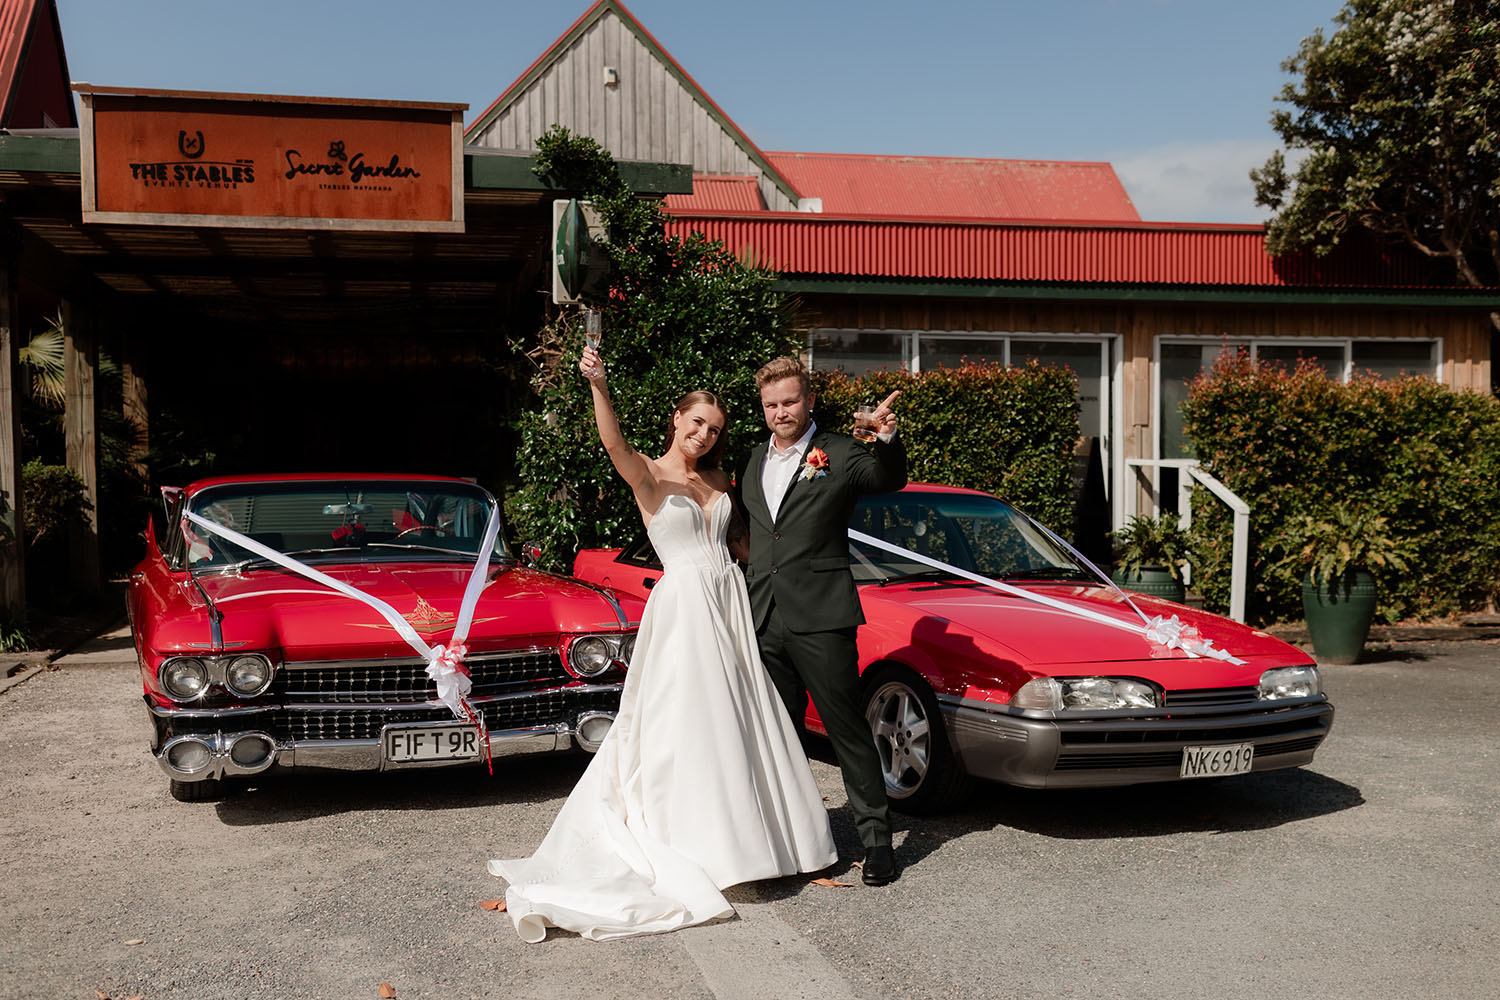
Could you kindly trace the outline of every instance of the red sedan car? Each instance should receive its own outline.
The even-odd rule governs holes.
[[[881,756],[892,803],[913,813],[933,809],[952,799],[972,776],[1027,787],[1104,786],[1213,777],[1305,765],[1330,731],[1333,713],[1309,654],[1267,634],[1219,616],[1142,595],[1124,595],[1077,561],[1038,524],[1006,502],[976,491],[914,483],[900,492],[863,498],[853,515],[850,528],[924,558],[851,541],[852,568],[867,621],[857,633],[867,719]],[[585,550],[575,560],[574,575],[628,594],[645,595],[661,572],[644,535],[622,550]],[[1226,652],[1239,662],[1193,653],[1143,636],[1147,621],[1166,621],[1165,630]],[[923,559],[1006,583],[1055,605],[1000,591]],[[822,732],[815,709],[808,709],[808,728]],[[1125,628],[1072,612],[1108,618]]]
[[[485,547],[497,502],[487,491],[465,480],[417,476],[223,476],[164,490],[166,529],[161,537],[148,525],[147,555],[130,575],[129,608],[151,730],[151,748],[180,800],[221,795],[227,781],[292,768],[383,770],[478,761],[484,752],[477,727],[440,702],[424,658],[378,609],[267,557],[277,553],[383,603],[421,644],[450,644],[471,577],[476,579],[465,666],[472,680],[466,704],[486,724],[491,754],[569,748],[597,749],[614,716],[643,603],[590,584],[518,566],[499,539]]]

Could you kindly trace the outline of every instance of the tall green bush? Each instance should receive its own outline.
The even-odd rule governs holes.
[[[1034,363],[1014,368],[974,364],[914,373],[887,370],[853,378],[837,373],[814,373],[818,424],[846,432],[851,427],[854,408],[863,403],[877,403],[898,388],[903,393],[894,406],[908,451],[910,480],[962,486],[1001,495],[1065,537],[1071,536],[1074,517],[1072,490],[1073,451],[1080,433],[1076,375],[1069,369],[1044,367]]]
[[[620,179],[612,157],[594,142],[556,126],[539,140],[538,170],[554,187],[591,198],[609,228],[608,252],[616,268],[608,300],[600,304],[604,320],[601,349],[615,406],[626,438],[648,455],[661,454],[673,404],[690,390],[709,389],[725,400],[730,412],[728,456],[733,456],[765,431],[752,374],[761,363],[796,349],[795,302],[772,290],[773,273],[739,261],[717,241],[666,236],[660,206],[634,197]],[[588,386],[576,367],[584,343],[578,311],[566,308],[532,343],[515,345],[533,360],[534,405],[519,419],[518,482],[506,499],[507,518],[515,535],[542,548],[542,565],[565,570],[578,548],[622,543],[639,529],[640,518],[628,488],[615,476],[596,434]]]
[[[1388,620],[1446,615],[1481,606],[1500,590],[1500,401],[1489,395],[1453,391],[1421,377],[1390,381],[1357,378],[1348,384],[1335,383],[1310,363],[1293,369],[1256,363],[1244,355],[1224,359],[1192,385],[1183,407],[1184,429],[1204,467],[1248,503],[1251,509],[1251,588],[1248,612],[1257,621],[1301,618],[1299,562],[1289,559],[1298,524],[1310,517],[1328,521],[1339,507],[1387,518],[1390,533],[1418,555],[1404,572],[1381,574],[1379,615]],[[1195,540],[1200,554],[1195,581],[1212,607],[1227,608],[1232,529],[1229,512],[1200,487],[1193,494]]]

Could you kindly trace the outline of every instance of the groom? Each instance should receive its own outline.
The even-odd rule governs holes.
[[[848,519],[859,495],[897,490],[906,484],[906,456],[890,406],[900,392],[893,392],[874,412],[879,437],[869,449],[851,438],[819,429],[812,419],[814,399],[806,368],[795,358],[777,358],[757,371],[756,379],[771,440],[753,449],[736,480],[750,535],[750,557],[746,577],[761,656],[798,732],[803,730],[807,698],[810,694],[841,766],[851,811],[866,854],[861,877],[867,885],[883,885],[897,877],[883,772],[871,732],[863,716],[855,631],[864,619],[849,568]]]

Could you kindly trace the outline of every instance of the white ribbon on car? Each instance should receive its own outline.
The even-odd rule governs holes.
[[[1169,620],[1157,615],[1141,624],[1126,621],[1086,608],[1071,604],[962,569],[947,563],[871,536],[850,528],[847,535],[851,540],[907,558],[930,567],[985,586],[1005,594],[1039,604],[1067,614],[1140,635],[1158,648],[1179,649],[1191,656],[1216,658],[1234,664],[1247,662],[1222,649],[1214,648],[1212,640],[1203,638],[1196,628],[1180,621],[1175,613]]]
[[[488,735],[482,716],[468,701],[472,680],[463,662],[469,651],[465,643],[487,575],[488,560],[499,533],[499,506],[492,505],[475,564],[469,576],[454,629],[447,643],[430,646],[398,611],[388,603],[265,545],[248,536],[189,511],[183,514],[192,523],[252,553],[371,607],[385,619],[409,646],[426,660],[426,673],[435,683],[438,701],[450,708],[456,718],[470,722],[478,729],[486,758],[489,763]]]

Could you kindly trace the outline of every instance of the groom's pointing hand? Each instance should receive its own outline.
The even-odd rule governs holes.
[[[902,392],[896,389],[875,408],[872,414],[872,418],[877,428],[877,432],[883,439],[888,440],[890,435],[895,433],[897,426],[897,417],[890,406]]]

